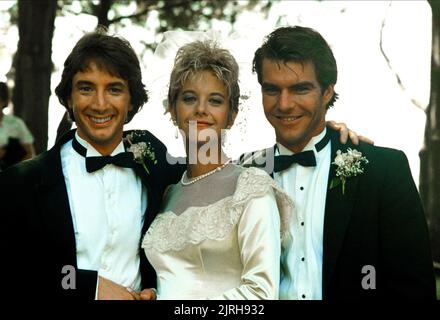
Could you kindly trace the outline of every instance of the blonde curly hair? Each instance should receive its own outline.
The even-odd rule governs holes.
[[[168,94],[167,111],[169,111],[171,107],[175,106],[178,95],[185,82],[200,72],[208,70],[213,72],[216,77],[224,83],[229,95],[229,101],[231,110],[237,112],[239,103],[240,91],[238,81],[239,71],[239,67],[235,59],[229,51],[220,47],[214,40],[206,40],[202,41],[198,40],[187,44],[179,48],[174,61],[174,66],[170,78]]]

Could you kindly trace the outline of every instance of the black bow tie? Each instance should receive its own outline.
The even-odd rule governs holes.
[[[316,166],[316,160],[314,152],[311,150],[307,150],[309,151],[305,151],[291,155],[281,155],[275,156],[274,163],[274,172],[277,172],[285,170],[290,167],[293,163],[297,163],[305,167]],[[330,134],[328,129],[325,135],[315,146],[317,152],[321,151],[327,144],[330,139]]]
[[[112,164],[121,167],[130,168],[134,168],[134,160],[132,152],[123,152],[118,154],[114,156],[98,156],[86,157],[87,151],[74,137],[72,142],[72,146],[74,149],[76,151],[85,158],[86,164],[86,169],[88,173],[96,171],[102,168],[108,164]]]
[[[274,168],[274,172],[278,172],[286,169],[290,167],[293,163],[297,163],[305,167],[316,166],[316,161],[314,152],[311,150],[306,151],[291,155],[283,155],[275,156]]]

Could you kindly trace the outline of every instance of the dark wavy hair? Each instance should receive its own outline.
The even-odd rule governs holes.
[[[317,79],[323,92],[327,89],[329,85],[336,84],[337,80],[337,65],[332,51],[325,39],[316,31],[310,28],[298,26],[281,27],[275,30],[267,36],[262,46],[256,50],[253,61],[253,72],[257,73],[259,83],[262,84],[262,66],[264,58],[274,61],[279,61],[284,63],[291,62],[300,62],[298,63],[312,62],[314,66]],[[339,95],[335,92],[327,105],[327,109],[333,106]]]
[[[0,100],[5,104],[1,105],[0,106],[0,111],[8,105],[9,101],[9,92],[7,84],[4,82],[0,82]]]
[[[128,123],[140,109],[148,100],[148,95],[142,80],[141,70],[138,58],[136,54],[128,41],[121,37],[107,34],[107,32],[104,28],[100,28],[95,31],[84,35],[76,44],[67,58],[65,62],[61,80],[55,90],[55,92],[61,104],[68,110],[70,118],[74,121],[73,111],[68,108],[68,100],[71,94],[73,77],[78,72],[86,71],[92,61],[96,63],[97,67],[110,73],[111,75],[119,77],[127,81],[129,88],[131,98],[132,110],[128,112],[126,123]]]

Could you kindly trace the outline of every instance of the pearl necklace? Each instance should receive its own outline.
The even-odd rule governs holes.
[[[226,165],[230,163],[230,160],[227,161],[227,162],[220,166],[206,173],[191,179],[188,179],[187,176],[187,169],[183,174],[181,180],[181,184],[185,186],[190,185],[196,182],[213,174],[223,169]],[[184,180],[185,177],[189,180],[185,182]]]

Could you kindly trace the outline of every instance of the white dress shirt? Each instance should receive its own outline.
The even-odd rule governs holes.
[[[122,168],[110,164],[92,173],[87,173],[85,166],[85,158],[76,152],[69,141],[61,147],[61,156],[62,168],[65,180],[74,227],[76,243],[78,269],[97,270],[98,275],[135,290],[141,289],[139,246],[144,213],[147,206],[146,191],[142,184],[140,179],[131,168]],[[87,156],[100,156],[102,155],[76,133],[76,140],[87,149]],[[125,151],[122,141],[112,152],[112,156]]]
[[[306,167],[296,164],[285,170],[274,174],[274,179],[295,202],[295,214],[292,219],[291,230],[293,237],[290,247],[282,253],[283,271],[280,287],[280,299],[318,300],[322,299],[322,280],[323,234],[325,207],[329,169],[330,167],[331,147],[330,142],[318,153],[314,146],[325,136],[327,128],[318,135],[312,138],[302,151],[313,150],[316,158],[317,167]],[[290,155],[294,153],[278,143],[275,155]]]

